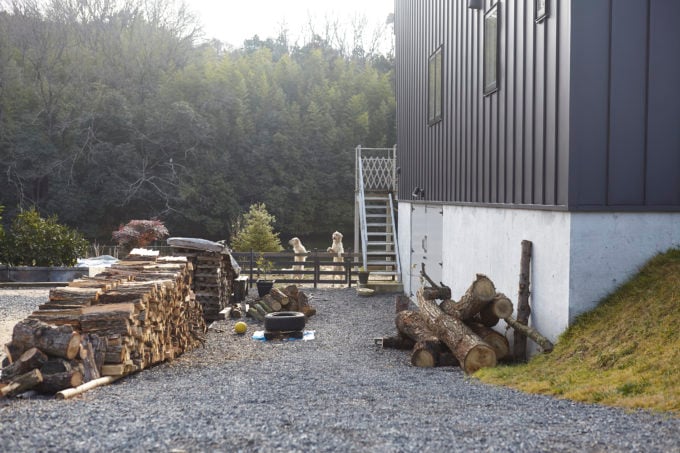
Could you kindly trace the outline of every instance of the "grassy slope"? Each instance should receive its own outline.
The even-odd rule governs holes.
[[[552,395],[562,398],[634,409],[638,408],[670,412],[680,417],[680,250],[671,250],[650,260],[635,277],[602,301],[597,308],[579,317],[560,337],[552,353],[536,356],[527,365],[501,366],[479,371],[475,376],[485,382],[510,386],[526,392]]]

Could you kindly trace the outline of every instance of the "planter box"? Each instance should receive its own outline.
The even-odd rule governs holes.
[[[68,282],[83,276],[87,276],[89,272],[89,268],[85,267],[43,267],[21,266],[12,267],[6,266],[0,266],[0,282],[28,282],[32,283],[39,282]]]

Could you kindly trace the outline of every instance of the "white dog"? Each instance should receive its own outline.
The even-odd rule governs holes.
[[[295,253],[294,261],[297,262],[304,263],[306,260],[306,255],[299,255],[302,254],[306,254],[307,252],[306,248],[303,245],[298,237],[295,237],[289,240],[289,244],[292,246]],[[304,264],[293,265],[293,270],[300,271],[304,270]],[[300,279],[302,278],[302,273],[298,273],[295,278]]]
[[[340,232],[336,231],[332,234],[332,246],[327,248],[327,252],[332,253],[333,255],[333,261],[337,263],[342,263],[343,261],[344,248],[342,242],[343,235]],[[341,266],[335,266],[334,270],[338,271],[344,268]],[[339,275],[334,275],[333,277],[334,281],[338,276],[341,280],[343,277]]]

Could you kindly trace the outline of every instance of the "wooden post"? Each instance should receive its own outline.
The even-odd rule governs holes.
[[[517,322],[527,326],[531,312],[529,303],[530,287],[530,272],[532,249],[532,242],[524,239],[521,244],[521,258],[520,265],[519,286],[517,314]],[[527,358],[526,353],[527,338],[525,334],[516,328],[514,334],[514,341],[513,356],[515,361],[525,362]]]

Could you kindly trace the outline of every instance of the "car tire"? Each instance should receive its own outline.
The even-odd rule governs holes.
[[[304,329],[306,320],[304,314],[300,312],[290,311],[284,311],[269,313],[265,316],[264,323],[265,331],[300,331]]]

